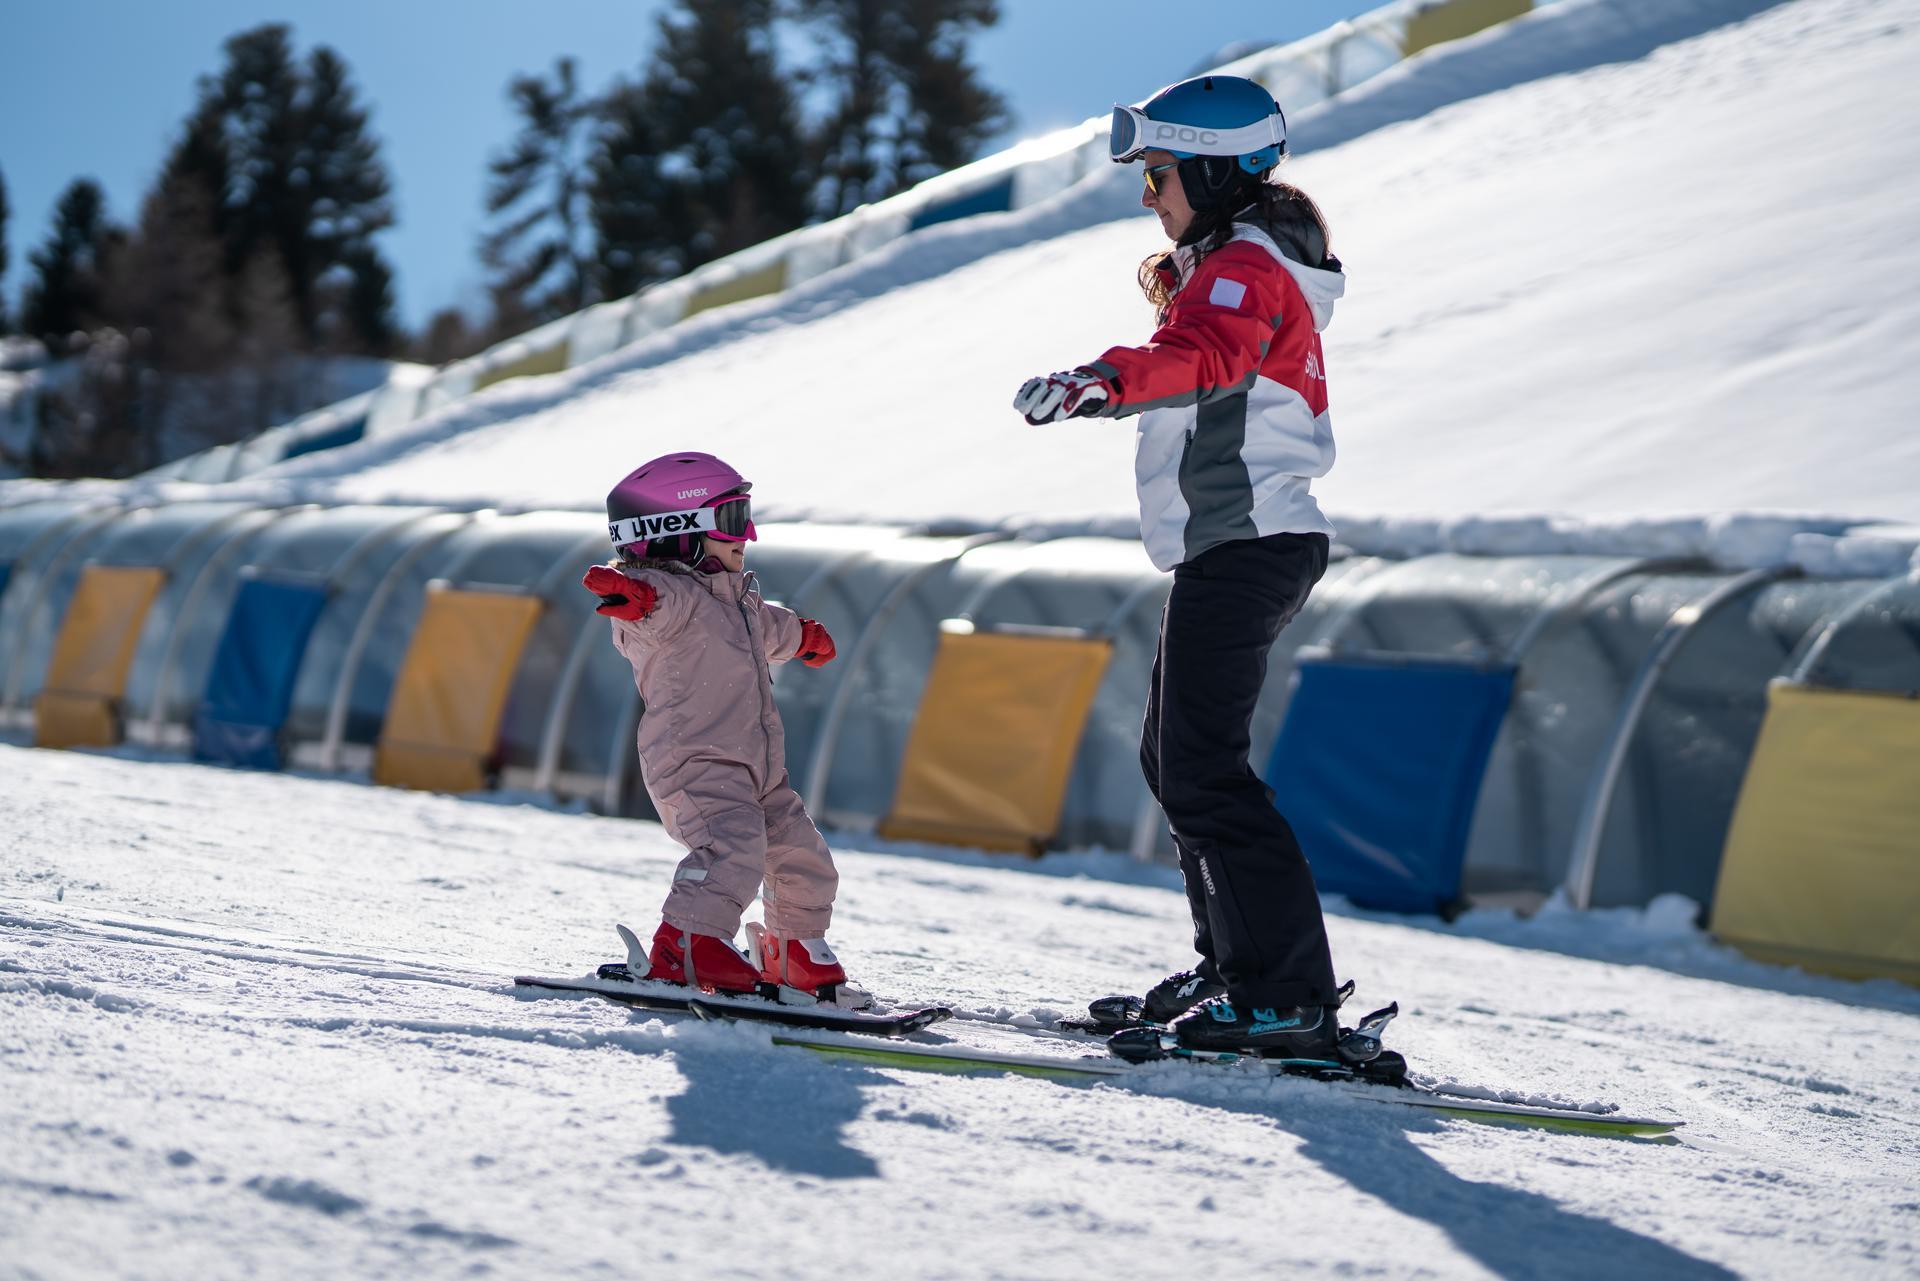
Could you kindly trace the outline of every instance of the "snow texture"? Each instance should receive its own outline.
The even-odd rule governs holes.
[[[1120,1084],[926,1074],[822,1059],[773,1045],[766,1027],[697,1024],[583,998],[516,995],[514,972],[580,973],[618,954],[614,920],[650,926],[679,852],[657,825],[202,766],[0,747],[0,1202],[0,1278],[274,1278],[657,1275],[789,1278],[1110,1278],[1124,1259],[1151,1259],[1164,1275],[1276,1275],[1253,1260],[1311,1245],[1315,1274],[1483,1278],[1907,1277],[1920,1266],[1920,992],[1889,983],[1852,984],[1744,962],[1698,934],[1684,899],[1618,913],[1473,914],[1454,926],[1335,913],[1328,922],[1340,971],[1361,981],[1360,1001],[1403,1003],[1389,1037],[1427,1078],[1499,1097],[1685,1117],[1685,1142],[1670,1145],[1488,1127],[1348,1100],[1309,1082],[1231,1080],[1168,1067]],[[1081,1053],[1021,1030],[1190,962],[1186,905],[1168,870],[1097,853],[1030,861],[839,840],[843,891],[832,938],[857,977],[889,999],[951,1001],[963,1016],[925,1035],[970,1045]]]

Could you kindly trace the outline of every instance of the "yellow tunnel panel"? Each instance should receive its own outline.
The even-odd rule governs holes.
[[[472,390],[476,392],[490,386],[516,378],[556,373],[566,368],[567,345],[563,342],[553,347],[534,351],[476,375]]]
[[[883,837],[1039,853],[1057,831],[1072,763],[1093,701],[1112,652],[1107,640],[984,633],[943,633],[907,745],[891,812],[878,829]]]
[[[765,267],[742,273],[701,290],[689,298],[682,319],[706,310],[779,292],[785,287],[787,266],[783,257]]]
[[[533,596],[432,587],[397,678],[375,753],[373,779],[382,784],[438,791],[471,791],[485,787],[511,683],[525,645],[543,605]]]
[[[1534,0],[1444,0],[1440,3],[1422,7],[1408,18],[1401,44],[1403,56],[1410,57],[1429,47],[1468,36],[1526,13],[1532,9]]]
[[[1712,919],[1713,934],[1757,958],[1855,978],[1886,976],[1920,982],[1920,700],[1893,694],[1824,689],[1777,682],[1769,690],[1769,709],[1741,790],[1722,860]]]
[[[89,565],[83,571],[65,615],[36,707],[36,745],[51,747],[111,746],[121,741],[119,706],[146,616],[166,577],[160,568]]]

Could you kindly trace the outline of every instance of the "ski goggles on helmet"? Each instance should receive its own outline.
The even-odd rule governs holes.
[[[608,523],[610,541],[617,548],[683,534],[701,534],[725,541],[752,541],[758,538],[751,519],[750,497],[744,494],[726,496],[700,508],[630,517]]]
[[[1238,156],[1285,144],[1284,118],[1277,113],[1248,125],[1235,128],[1211,128],[1154,120],[1136,107],[1116,105],[1111,118],[1109,148],[1111,159],[1117,163],[1130,163],[1152,148],[1187,155]]]

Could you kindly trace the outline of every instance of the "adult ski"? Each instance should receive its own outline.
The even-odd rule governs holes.
[[[1357,1100],[1413,1108],[1480,1123],[1541,1128],[1598,1135],[1663,1138],[1684,1124],[1679,1120],[1588,1111],[1571,1107],[1506,1102],[1449,1092],[1411,1082],[1394,1085],[1378,1084],[1354,1077],[1332,1078],[1301,1073],[1253,1055],[1221,1055],[1166,1059],[1160,1064],[1134,1063],[1109,1055],[1070,1057],[1045,1054],[1025,1054],[914,1042],[874,1043],[774,1034],[773,1042],[828,1056],[905,1069],[954,1073],[1001,1072],[1058,1079],[1119,1080],[1179,1064],[1192,1064],[1194,1069],[1310,1079]]]

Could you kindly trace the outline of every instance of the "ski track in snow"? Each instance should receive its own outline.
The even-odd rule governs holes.
[[[1456,927],[1336,913],[1330,922],[1339,970],[1360,980],[1359,1008],[1397,997],[1406,1011],[1389,1037],[1429,1079],[1517,1097],[1686,1117],[1685,1143],[1668,1145],[1486,1127],[1347,1100],[1316,1085],[1162,1069],[1116,1084],[916,1073],[822,1059],[772,1045],[767,1027],[702,1024],[579,998],[515,994],[514,972],[580,973],[618,952],[612,921],[651,922],[678,851],[656,825],[183,764],[0,747],[0,1277],[631,1275],[674,1266],[703,1277],[1108,1277],[1124,1258],[1158,1260],[1170,1272],[1241,1270],[1263,1231],[1311,1248],[1320,1270],[1352,1275],[1553,1277],[1912,1276],[1920,1258],[1920,992],[1793,974],[1722,955],[1727,980],[1675,973],[1723,950],[1665,925],[1616,921],[1610,946],[1590,918],[1470,919]],[[889,998],[950,1001],[964,1016],[929,1033],[965,1044],[1077,1055],[1085,1043],[1036,1039],[1018,1029],[1187,963],[1184,899],[1159,870],[1096,854],[1036,864],[842,841],[843,895],[833,935],[859,977]]]

